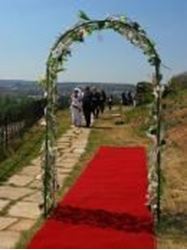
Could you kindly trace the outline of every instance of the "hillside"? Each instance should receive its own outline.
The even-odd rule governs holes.
[[[135,89],[135,85],[126,83],[114,83],[84,82],[64,82],[62,83],[58,83],[58,90],[60,95],[67,95],[69,96],[72,92],[73,89],[78,86],[84,88],[87,86],[95,86],[101,88],[105,90],[107,94],[112,94],[115,96],[121,96],[122,91],[129,91],[127,90],[134,91]],[[42,90],[39,86],[36,81],[13,80],[0,80],[0,95],[20,95],[37,96],[41,96],[42,94]]]
[[[187,248],[187,242],[186,238],[187,230],[187,215],[186,211],[187,205],[187,153],[187,125],[187,90],[179,90],[174,96],[174,94],[167,97],[164,101],[165,108],[164,113],[164,117],[166,132],[166,137],[167,145],[164,151],[163,158],[163,174],[164,178],[163,183],[162,208],[163,212],[162,217],[162,221],[160,229],[159,244],[159,248]]]
[[[183,72],[181,73],[176,75],[171,78],[169,82],[169,88],[172,89],[172,90],[177,92],[180,88],[181,90],[183,89],[187,89],[187,72]]]

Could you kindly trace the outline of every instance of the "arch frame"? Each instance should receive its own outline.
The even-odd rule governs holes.
[[[71,57],[71,45],[76,42],[83,42],[85,37],[92,34],[95,31],[110,29],[120,34],[133,45],[140,48],[147,57],[150,65],[154,67],[153,91],[154,97],[154,101],[151,110],[152,122],[147,134],[153,141],[148,177],[149,182],[148,193],[148,204],[153,212],[155,219],[159,221],[160,217],[160,191],[161,161],[161,150],[163,137],[161,133],[161,105],[162,89],[160,84],[161,82],[162,76],[160,72],[161,60],[154,42],[148,38],[147,34],[143,28],[137,23],[124,16],[112,16],[99,20],[91,20],[82,10],[79,15],[80,19],[78,23],[58,37],[50,51],[47,61],[46,68],[46,75],[43,83],[44,91],[44,95],[46,99],[45,118],[45,142],[43,146],[43,157],[42,161],[43,179],[43,199],[44,215],[47,216],[56,203],[56,193],[58,189],[57,176],[57,171],[55,162],[56,158],[56,131],[55,110],[57,91],[57,77],[59,72],[63,72],[65,70],[64,65],[70,55]]]

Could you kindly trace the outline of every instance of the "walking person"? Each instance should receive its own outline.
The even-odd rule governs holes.
[[[111,94],[108,98],[108,104],[109,110],[112,110],[113,102],[113,96]]]
[[[126,92],[123,92],[122,95],[122,103],[124,106],[128,105],[128,100]]]
[[[86,87],[84,93],[82,101],[83,105],[83,111],[86,123],[86,127],[90,127],[91,121],[92,105],[92,92],[91,92],[89,87]]]
[[[106,94],[104,90],[101,90],[100,97],[100,103],[99,107],[100,105],[100,110],[103,115],[105,107],[106,99]]]
[[[99,115],[100,107],[100,94],[99,90],[94,87],[92,90],[92,110],[94,117],[94,118],[98,119]]]
[[[131,91],[129,91],[127,96],[128,100],[128,105],[133,105],[133,97]]]
[[[82,123],[82,96],[80,94],[80,90],[77,88],[75,88],[73,94],[71,96],[71,110],[72,120],[72,124],[77,127],[80,127]]]

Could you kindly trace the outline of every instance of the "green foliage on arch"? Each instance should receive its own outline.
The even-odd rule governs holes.
[[[155,43],[149,39],[145,31],[138,23],[131,20],[124,16],[112,16],[102,20],[92,20],[82,11],[80,11],[80,21],[73,27],[60,36],[56,41],[50,52],[50,54],[47,63],[51,70],[51,74],[55,77],[57,73],[64,70],[64,65],[68,58],[71,54],[71,45],[77,42],[84,42],[85,38],[93,33],[93,32],[98,31],[109,29],[113,30],[121,35],[131,43],[135,46],[140,48],[147,57],[150,65],[155,66],[159,66],[161,62],[159,55],[155,47]]]
[[[151,139],[153,139],[153,147],[151,159],[154,159],[150,167],[149,176],[149,204],[154,212],[159,218],[160,208],[160,186],[159,179],[160,181],[161,145],[161,122],[160,124],[161,116],[161,103],[160,105],[161,93],[160,82],[162,77],[160,73],[160,68],[161,60],[156,48],[155,43],[149,39],[146,32],[138,23],[131,20],[125,16],[110,16],[101,20],[92,20],[82,11],[79,12],[79,22],[74,26],[58,37],[51,50],[47,62],[46,78],[43,82],[47,104],[45,111],[46,125],[46,137],[44,147],[43,169],[44,197],[44,213],[47,215],[51,207],[53,207],[55,203],[55,195],[58,186],[57,179],[57,171],[55,165],[55,157],[56,153],[55,140],[55,119],[56,89],[56,85],[58,73],[65,70],[65,64],[72,53],[72,45],[75,43],[80,43],[84,42],[85,38],[93,33],[93,32],[110,29],[118,33],[136,47],[140,49],[147,58],[149,64],[155,68],[155,77],[153,83],[154,105],[151,113],[153,118],[152,121],[152,125],[148,132]]]

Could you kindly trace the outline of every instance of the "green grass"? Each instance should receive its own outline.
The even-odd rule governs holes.
[[[131,123],[133,126],[134,132],[136,132],[138,136],[143,137],[145,137],[145,133],[149,127],[150,123],[150,109],[147,104],[142,106],[139,106],[135,108],[130,109],[125,112],[126,121],[127,123]]]
[[[44,127],[43,127],[38,124],[36,124],[24,134],[22,138],[19,139],[15,142],[19,145],[16,151],[10,149],[8,153],[8,158],[2,162],[0,164],[0,183],[4,182],[5,181],[11,176],[24,167],[30,164],[32,160],[38,156],[40,152],[42,142],[44,139]],[[68,129],[70,125],[70,121],[68,112],[67,110],[65,111],[59,111],[57,114],[57,122],[58,126],[57,131],[57,136],[59,136],[63,133]]]
[[[186,238],[187,230],[187,215],[183,213],[178,213],[172,214],[174,213],[167,213],[161,214],[161,218],[159,226],[157,232],[159,245],[158,246],[162,248],[181,248],[179,249],[185,248],[186,250],[187,242]]]
[[[16,245],[15,248],[18,249],[23,249],[27,248],[27,245],[30,240],[32,237],[44,222],[44,218],[42,217],[41,216],[30,230],[23,231],[21,237],[19,241]]]

